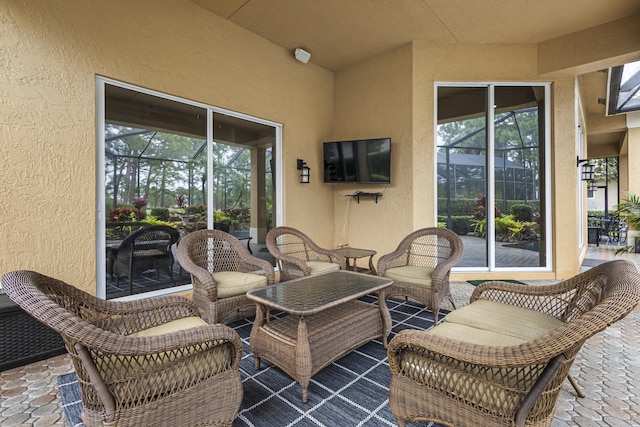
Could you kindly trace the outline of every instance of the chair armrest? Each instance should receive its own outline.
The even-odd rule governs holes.
[[[108,332],[87,335],[85,340],[75,345],[78,355],[106,409],[127,406],[130,401],[156,401],[177,390],[180,390],[228,371],[237,371],[239,376],[239,367],[242,355],[242,341],[234,330],[224,325],[216,324],[196,327],[176,332],[150,337],[115,336]]]
[[[240,253],[239,258],[237,265],[239,271],[247,273],[251,272],[260,271],[264,272],[265,277],[266,276],[268,285],[272,285],[275,281],[275,273],[273,265],[267,261],[263,259],[258,258],[254,256]]]
[[[177,252],[177,258],[181,267],[190,274],[193,282],[194,295],[196,291],[196,287],[202,287],[206,293],[209,300],[214,302],[217,301],[217,288],[214,280],[210,272],[206,269],[201,267],[195,263],[193,261],[189,255],[187,246],[185,243],[178,245]]]
[[[432,334],[427,331],[411,330],[404,330],[395,335],[389,344],[388,349],[389,363],[392,373],[399,373],[399,358],[402,352],[408,349],[418,350],[427,358],[454,360],[467,365],[511,367],[521,367],[544,362],[574,345],[565,341],[558,343],[557,347],[548,347],[543,344],[553,336],[561,334],[560,332],[545,335],[535,340],[516,346],[490,346],[475,344]]]
[[[310,275],[311,270],[304,261],[298,258],[280,253],[273,253],[274,256],[279,263],[283,273],[290,278],[296,278]],[[281,282],[283,279],[281,276]]]
[[[414,384],[414,387],[433,390],[433,394],[445,394],[456,400],[479,410],[513,419],[517,414],[526,416],[531,408],[531,400],[535,400],[543,391],[557,394],[582,341],[574,342],[565,349],[538,342],[506,347],[476,345],[440,336],[423,331],[406,330],[397,334],[391,341],[388,348],[388,360],[392,375],[392,388],[395,381],[401,381],[405,384]],[[557,355],[562,360],[560,368],[553,363],[551,368],[547,368]],[[528,403],[521,408],[523,400]],[[402,376],[407,380],[399,380]]]
[[[185,317],[200,316],[201,313],[193,301],[183,297],[171,295],[131,301],[120,301],[92,299],[84,302],[90,310],[85,310],[85,316],[91,311],[95,313],[93,319],[86,318],[87,322],[100,328],[125,335]]]
[[[407,258],[406,249],[399,248],[394,251],[390,253],[384,255],[379,258],[377,264],[377,271],[379,276],[383,276],[386,270],[392,268],[407,265]]]

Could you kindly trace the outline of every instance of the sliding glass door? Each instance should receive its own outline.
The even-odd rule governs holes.
[[[97,271],[98,295],[105,298],[115,298],[188,289],[191,279],[174,258],[181,237],[190,232],[204,228],[220,228],[246,242],[262,244],[267,231],[274,225],[277,202],[274,177],[276,162],[274,157],[281,137],[280,125],[255,118],[109,80],[97,78],[97,137],[100,155],[98,161],[98,266],[104,266]],[[167,245],[158,238],[149,243],[131,245],[132,240],[152,226],[168,227],[167,235],[177,234],[177,242]]]
[[[548,198],[548,85],[515,84],[503,85],[493,84],[453,85],[439,84],[437,88],[437,204],[439,225],[447,227],[461,236],[465,244],[465,255],[458,267],[469,270],[532,269],[550,269]]]

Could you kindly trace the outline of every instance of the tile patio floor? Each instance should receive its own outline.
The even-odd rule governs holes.
[[[640,426],[640,307],[633,313],[587,341],[570,371],[586,393],[586,398],[578,398],[568,382],[564,386],[560,396],[552,427],[578,426],[582,427],[621,426]],[[66,354],[0,373],[0,426],[66,426],[58,398],[56,381],[57,376],[72,371],[70,361]],[[615,246],[602,245],[598,247],[591,245],[584,266],[598,260],[614,259]],[[458,307],[466,304],[473,287],[465,282],[452,283],[452,291]],[[615,257],[629,259],[640,267],[640,254],[631,254]]]

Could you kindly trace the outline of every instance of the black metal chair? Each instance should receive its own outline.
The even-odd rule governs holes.
[[[165,271],[173,282],[173,271],[174,257],[172,251],[172,245],[178,242],[180,236],[178,230],[169,226],[150,226],[133,232],[123,240],[119,247],[111,249],[109,255],[112,268],[112,278],[115,274],[116,286],[119,286],[119,275],[126,274],[128,279],[130,292],[133,291],[132,281],[145,271],[156,269],[158,279],[160,271]]]

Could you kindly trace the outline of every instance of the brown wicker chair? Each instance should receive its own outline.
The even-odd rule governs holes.
[[[396,250],[379,258],[377,265],[378,275],[393,279],[394,283],[387,293],[387,297],[400,295],[409,297],[416,300],[433,311],[436,324],[438,321],[440,304],[444,298],[448,298],[455,309],[450,289],[449,280],[450,271],[461,259],[463,255],[463,242],[457,234],[447,229],[431,227],[418,230],[408,235],[401,241]]]
[[[319,247],[304,233],[294,228],[288,227],[277,227],[270,230],[266,236],[266,244],[269,251],[277,261],[280,273],[280,282],[340,269],[346,269],[346,258],[337,252]]]
[[[405,330],[397,334],[389,344],[388,357],[392,378],[389,395],[390,407],[400,426],[416,421],[433,421],[449,426],[550,426],[562,385],[578,352],[586,340],[632,311],[640,299],[640,276],[632,262],[616,260],[591,269],[559,284],[532,286],[502,282],[488,282],[475,289],[470,304],[448,314],[441,324],[428,331]],[[465,325],[449,320],[450,315],[458,318],[468,308],[476,310],[475,323]],[[498,315],[503,309],[517,315],[511,325]],[[516,333],[512,335],[500,334],[485,325],[491,325]],[[484,314],[477,311],[478,307],[494,307]],[[545,319],[543,322],[527,322],[527,318]],[[545,323],[553,328],[538,328]],[[514,337],[521,334],[530,338]]]
[[[245,306],[254,306],[255,304],[246,298],[246,292],[251,289],[272,285],[275,281],[274,267],[267,261],[253,256],[239,240],[230,234],[220,230],[203,229],[187,234],[180,242],[177,252],[177,258],[183,269],[190,273],[193,286],[193,300],[204,313],[206,318],[211,322],[220,322],[230,314]]]
[[[231,426],[240,406],[243,392],[239,369],[242,353],[242,341],[235,331],[224,325],[208,325],[200,316],[199,310],[189,299],[175,296],[167,296],[134,301],[118,302],[101,300],[61,281],[30,271],[17,271],[5,274],[1,284],[9,297],[35,318],[61,334],[79,380],[83,406],[82,419],[86,426],[175,426],[200,425]]]
[[[155,269],[158,275],[160,271],[164,271],[173,279],[173,269],[174,259],[171,247],[179,240],[179,230],[169,226],[148,226],[133,232],[124,239],[118,248],[112,248],[109,253],[110,270],[116,279],[116,286],[119,286],[119,276],[126,273],[129,283],[130,293],[133,293],[133,280],[145,271]]]

